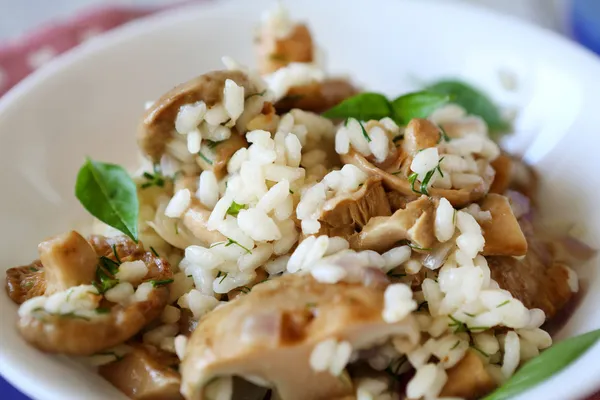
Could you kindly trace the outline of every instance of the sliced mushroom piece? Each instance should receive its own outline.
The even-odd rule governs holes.
[[[249,121],[246,125],[247,131],[260,130],[265,130],[273,134],[276,133],[280,118],[277,114],[277,111],[271,102],[264,102],[263,107],[261,113],[256,116]]]
[[[492,217],[490,220],[482,221],[480,223],[485,240],[485,245],[483,251],[483,255],[524,256],[527,252],[527,241],[515,216],[514,215],[508,199],[504,196],[490,193],[482,200],[481,207],[481,211],[489,211]]]
[[[132,351],[119,360],[99,367],[99,374],[131,399],[138,400],[179,400],[184,399],[179,391],[181,379],[179,373],[174,369],[179,363],[178,358],[174,355],[147,345],[132,345]]]
[[[497,281],[501,288],[509,291],[513,296],[521,301],[528,308],[540,308],[545,312],[547,320],[551,318],[565,306],[574,295],[569,284],[570,272],[560,260],[556,259],[553,242],[538,238],[539,233],[534,234],[532,227],[523,226],[523,231],[527,233],[528,247],[527,255],[523,259],[507,256],[493,256],[487,258],[492,278]],[[525,221],[520,222],[524,225],[529,223]]]
[[[210,217],[211,211],[207,209],[195,198],[193,198],[191,206],[185,213],[183,217],[183,224],[199,242],[203,246],[207,247],[214,243],[225,241],[228,239],[217,231],[212,231],[208,230],[207,225],[208,218]]]
[[[344,227],[353,227],[352,232],[365,226],[372,217],[391,215],[390,207],[380,178],[376,177],[371,177],[366,180],[361,188],[354,193],[339,195],[329,200],[324,204],[322,212],[318,219],[329,229],[338,230],[345,230]]]
[[[436,241],[433,228],[435,216],[433,201],[425,196],[407,204],[406,208],[397,210],[392,216],[386,217],[375,217],[371,218],[361,231],[350,238],[350,245],[352,249],[359,250],[374,250],[380,252],[384,252],[396,246],[399,241],[406,240],[411,241],[417,250],[431,248]]]
[[[29,265],[25,266],[11,268],[6,271],[6,290],[8,295],[16,304],[20,304],[29,299],[38,296],[42,296],[46,290],[46,281],[44,273],[43,266],[38,259]]]
[[[297,86],[290,88],[286,95],[275,104],[278,113],[282,114],[295,108],[317,113],[321,113],[333,107],[348,98],[358,93],[358,89],[351,84],[348,80],[339,78],[331,78],[320,82],[316,82],[301,86]]]
[[[256,47],[259,65],[260,74],[267,74],[275,71],[287,65],[292,62],[309,63],[313,61],[313,43],[311,34],[308,28],[305,24],[296,24],[293,28],[289,35],[283,38],[277,38],[269,29],[262,29],[259,36],[256,40]]]
[[[439,128],[427,119],[414,118],[407,125],[404,133],[403,148],[408,154],[413,155],[419,151],[427,148],[434,147],[439,143],[441,137],[441,133]]]
[[[391,174],[377,167],[370,162],[363,156],[354,150],[350,150],[349,153],[339,156],[344,164],[351,164],[359,168],[364,172],[372,176],[377,176],[381,177],[386,188],[391,191],[396,191],[405,196],[414,196],[419,194],[412,190],[411,184],[406,177]],[[494,178],[493,174],[487,174],[483,178],[482,183],[470,188],[452,189],[428,188],[429,195],[433,197],[444,197],[455,207],[462,207],[479,200],[485,196],[489,190],[490,185]]]
[[[494,169],[496,173],[492,184],[490,188],[490,193],[504,194],[510,186],[512,178],[513,170],[513,165],[511,157],[503,153],[491,162],[491,165]]]
[[[235,152],[242,148],[247,148],[248,144],[244,136],[233,134],[230,138],[223,141],[213,143],[208,146],[211,153],[210,158],[210,163],[201,157],[197,161],[198,165],[204,170],[212,170],[218,179],[222,179],[227,173],[227,164]]]
[[[139,298],[124,306],[108,302],[105,298],[100,304],[102,313],[98,310],[92,315],[88,314],[81,316],[76,313],[50,313],[43,309],[34,309],[20,312],[20,318],[18,322],[18,329],[25,340],[42,351],[75,355],[90,355],[124,342],[136,334],[146,325],[160,315],[169,298],[169,289],[164,285],[152,285],[145,298]],[[89,246],[95,257],[102,256],[116,260],[115,251],[122,262],[143,260],[149,270],[143,281],[164,281],[173,277],[167,261],[144,249],[141,243],[136,244],[127,237],[105,238],[97,235],[91,237]],[[94,276],[85,284],[90,284],[94,280]]]
[[[89,284],[94,278],[98,261],[98,257],[90,244],[85,238],[75,231],[72,231],[67,233],[56,236],[39,244],[38,249],[41,264],[44,266],[44,274],[46,282],[46,289],[45,294],[50,294],[83,284]]]
[[[448,379],[442,390],[440,397],[458,397],[470,400],[482,398],[496,388],[496,384],[493,378],[487,371],[483,362],[480,357],[471,350],[469,350],[458,364],[447,370]]]
[[[153,162],[158,163],[166,150],[166,145],[173,137],[175,120],[179,110],[182,105],[203,101],[210,107],[222,101],[225,81],[229,79],[233,81],[238,85],[244,87],[246,96],[258,94],[258,90],[244,73],[237,71],[212,71],[177,86],[160,97],[146,112],[138,129],[138,143],[144,154],[150,158]]]
[[[216,377],[233,375],[248,378],[253,382],[267,382],[281,398],[289,400],[304,399],[328,399],[350,395],[354,392],[352,385],[327,371],[317,372],[312,369],[310,363],[311,354],[316,345],[324,340],[333,338],[349,342],[353,350],[365,349],[391,336],[404,337],[414,342],[418,341],[419,333],[412,315],[399,322],[390,324],[383,321],[382,314],[384,289],[344,283],[332,284],[322,284],[306,275],[288,275],[258,285],[248,294],[218,308],[202,319],[188,343],[186,355],[181,366],[182,378],[182,392],[188,400],[207,399],[204,391],[206,384]]]

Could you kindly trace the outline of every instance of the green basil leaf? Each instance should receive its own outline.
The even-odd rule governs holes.
[[[385,96],[377,93],[365,92],[346,99],[337,105],[323,113],[323,116],[327,118],[337,118],[341,119],[354,118],[360,121],[365,121],[373,119],[378,120],[382,118],[390,116],[392,112],[389,102]]]
[[[425,89],[438,93],[452,96],[452,102],[461,106],[470,114],[479,116],[487,123],[491,136],[497,138],[503,133],[508,132],[511,128],[509,123],[503,119],[498,108],[490,99],[490,98],[481,91],[464,82],[457,80],[441,80],[429,86]]]
[[[575,337],[567,339],[554,345],[523,365],[507,382],[495,391],[483,399],[485,400],[499,400],[508,399],[524,391],[549,378],[573,362],[589,348],[600,340],[600,330],[597,330]]]
[[[138,215],[139,207],[135,182],[121,166],[94,161],[88,158],[78,173],[75,189],[75,195],[88,212],[100,220],[130,237],[137,243],[138,239]]]
[[[397,98],[391,103],[395,121],[400,125],[407,125],[412,118],[426,118],[434,111],[445,104],[450,100],[450,96],[445,94],[436,93],[427,91],[422,91],[405,94]]]

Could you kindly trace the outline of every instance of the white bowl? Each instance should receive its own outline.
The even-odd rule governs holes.
[[[598,155],[600,118],[600,62],[595,56],[556,35],[509,18],[465,6],[420,0],[411,2],[372,0],[368,3],[358,0],[310,0],[289,2],[293,17],[308,20],[318,43],[326,50],[330,71],[348,73],[367,88],[393,95],[415,87],[415,80],[427,80],[447,75],[461,75],[488,89],[500,102],[521,107],[515,136],[505,143],[514,151],[521,152],[540,171],[542,208],[546,216],[561,223],[578,222],[587,243],[600,249],[600,159]],[[2,200],[0,253],[3,257],[2,268],[26,264],[36,257],[36,243],[45,238],[90,220],[73,195],[75,176],[86,155],[132,167],[137,163],[134,130],[145,101],[154,99],[175,84],[211,69],[221,68],[220,57],[227,54],[245,63],[252,63],[253,28],[262,9],[271,5],[271,0],[227,2],[180,10],[135,22],[89,42],[42,68],[0,99],[0,170],[4,194]],[[0,303],[1,316],[0,373],[25,393],[36,399],[88,399],[125,398],[107,383],[68,358],[45,355],[26,345],[15,330],[17,307],[5,296]],[[580,398],[596,389],[600,379],[600,345],[595,346],[567,369],[525,394],[522,398],[556,400]],[[597,260],[577,267],[585,294],[581,304],[557,338],[580,334],[600,327],[600,266]],[[500,89],[498,71],[513,71],[519,83],[518,91],[509,93]]]

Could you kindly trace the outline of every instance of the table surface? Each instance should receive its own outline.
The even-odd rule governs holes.
[[[177,0],[51,0],[0,0],[0,42],[13,40],[33,29],[38,28],[51,21],[57,21],[64,20],[82,10],[114,4],[132,6],[148,6],[173,3]],[[501,2],[496,0],[445,0],[449,1],[460,1],[482,5],[504,13],[518,16],[548,28],[564,32],[565,28],[564,10],[568,5],[568,0],[505,0]],[[29,399],[0,377],[0,398],[7,400],[26,400]]]

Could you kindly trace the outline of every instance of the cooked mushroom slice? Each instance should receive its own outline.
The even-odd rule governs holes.
[[[405,337],[413,341],[418,340],[418,330],[412,315],[397,323],[385,323],[382,318],[383,299],[384,289],[344,283],[322,284],[305,275],[288,275],[259,285],[248,294],[218,308],[202,319],[187,345],[187,352],[181,367],[182,377],[182,392],[188,400],[206,399],[205,388],[208,382],[217,377],[234,375],[270,385],[281,398],[290,400],[301,399],[329,399],[353,394],[352,385],[327,371],[318,373],[311,368],[310,358],[315,346],[327,339],[349,342],[353,350],[368,348],[390,336]]]
[[[524,194],[531,199],[534,199],[537,189],[537,177],[533,169],[522,161],[505,153],[499,155],[496,159],[491,162],[491,166],[495,169],[496,175],[490,189],[492,193],[504,194],[509,189],[516,190]]]
[[[179,361],[175,355],[163,351],[147,345],[132,345],[132,351],[119,360],[99,367],[99,374],[131,399],[138,400],[179,400],[183,398],[179,391],[180,383],[180,374],[173,368],[178,365]]]
[[[426,119],[414,118],[407,125],[404,133],[403,148],[408,154],[414,155],[419,151],[427,148],[434,147],[439,143],[441,131],[433,123]]]
[[[492,278],[497,281],[501,288],[509,291],[513,296],[521,301],[528,308],[539,308],[544,311],[548,319],[552,318],[556,313],[566,305],[573,296],[573,292],[570,286],[571,278],[569,270],[563,263],[555,258],[552,242],[543,240],[533,235],[533,229],[524,226],[523,231],[527,233],[528,247],[527,255],[523,259],[507,256],[488,257],[488,261]]]
[[[200,244],[207,247],[214,243],[225,241],[227,240],[220,232],[207,230],[207,223],[209,216],[210,218],[211,211],[207,209],[195,198],[193,198],[190,208],[185,213],[183,217],[183,224],[192,234],[196,238],[197,238]]]
[[[43,269],[43,266],[38,259],[31,264],[27,266],[16,267],[8,269],[6,273],[6,288],[8,296],[16,303],[20,304],[29,299],[34,297],[43,295],[46,290],[46,282]]]
[[[359,91],[347,80],[339,78],[331,78],[320,82],[316,82],[301,86],[296,86],[289,89],[286,95],[275,104],[278,113],[285,113],[295,108],[318,113],[321,113],[333,107],[342,101],[356,94]]]
[[[263,107],[260,114],[251,119],[246,125],[248,131],[259,130],[265,130],[273,134],[276,133],[280,118],[277,114],[277,111],[271,102],[264,102]]]
[[[49,296],[39,296],[28,300],[20,306],[18,328],[21,334],[29,343],[43,351],[76,355],[90,355],[123,342],[137,333],[148,323],[160,315],[169,298],[169,290],[165,285],[170,281],[172,274],[168,263],[126,237],[108,238],[94,236],[90,238],[91,245],[85,242],[95,258],[94,273],[86,284],[68,287]],[[134,294],[132,289],[124,295],[114,294],[121,299],[118,305],[100,295],[99,290],[106,291],[116,286],[120,275],[114,271],[107,271],[105,267],[99,268],[98,255],[102,265],[110,264],[112,268],[123,268],[123,262],[143,260],[147,270],[142,283]],[[49,267],[45,267],[46,276]]]
[[[481,203],[481,207],[482,211],[489,211],[492,217],[490,220],[482,221],[480,223],[485,240],[485,246],[483,250],[483,256],[493,255],[522,256],[527,253],[527,241],[517,220],[514,215],[508,199],[504,196],[496,194],[488,194]]]
[[[249,146],[245,138],[241,135],[233,134],[230,138],[220,142],[213,142],[206,145],[209,154],[206,159],[200,157],[197,161],[199,166],[204,170],[212,170],[218,179],[222,179],[227,173],[227,164],[233,154],[238,150]],[[207,159],[210,163],[206,161]]]
[[[261,74],[265,74],[273,72],[293,62],[308,63],[313,62],[313,41],[309,30],[307,26],[303,24],[296,24],[285,37],[278,37],[266,26],[260,30],[260,36],[256,39],[259,68]]]
[[[339,195],[329,200],[324,204],[321,215],[318,219],[327,230],[344,230],[350,227],[352,232],[357,229],[359,230],[367,224],[372,217],[381,216],[387,216],[391,215],[389,203],[381,182],[381,179],[377,177],[372,177],[367,179],[359,190],[350,194]]]
[[[346,154],[340,155],[342,162],[346,164],[352,164],[371,176],[378,176],[382,178],[384,184],[388,190],[396,191],[405,196],[414,197],[416,193],[412,190],[411,185],[406,177],[391,174],[377,167],[356,151],[351,150]],[[455,207],[463,207],[482,198],[489,190],[490,185],[493,180],[493,174],[490,176],[485,176],[482,183],[472,188],[452,189],[428,188],[429,195],[433,197],[444,197]]]
[[[397,210],[392,216],[386,217],[372,217],[364,227],[361,232],[350,238],[350,247],[356,250],[374,250],[380,252],[384,252],[395,246],[399,241],[406,240],[411,241],[415,249],[424,249],[431,248],[436,241],[434,234],[433,226],[435,215],[433,201],[423,195],[421,198],[407,204],[406,208]]]
[[[506,154],[500,154],[496,159],[491,162],[491,165],[494,169],[496,173],[492,184],[490,188],[490,193],[504,194],[510,186],[512,178],[513,170],[513,165],[511,157]]]
[[[244,87],[246,96],[257,94],[257,90],[246,75],[239,71],[212,71],[175,87],[160,98],[147,110],[138,130],[138,143],[143,152],[154,162],[159,162],[161,157],[165,152],[167,143],[173,138],[175,129],[175,120],[179,110],[182,105],[203,101],[209,107],[221,102],[223,98],[223,90],[226,80],[230,79],[240,86]]]
[[[494,380],[487,371],[481,359],[473,351],[469,350],[460,362],[446,371],[448,375],[447,381],[441,392],[440,397],[457,397],[472,400],[481,398],[495,389],[496,385]]]
[[[38,247],[41,263],[44,267],[44,274],[46,281],[46,295],[65,290],[71,287],[83,284],[88,284],[94,279],[98,258],[92,247],[85,238],[75,231],[72,231],[68,233],[59,235],[40,243]]]

